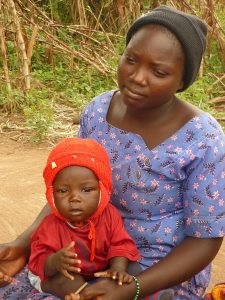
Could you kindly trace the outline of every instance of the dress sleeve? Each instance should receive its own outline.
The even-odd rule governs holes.
[[[57,243],[56,239],[54,239],[55,234],[54,233],[54,228],[52,231],[52,220],[50,223],[48,216],[46,220],[45,218],[38,228],[31,237],[31,253],[28,266],[29,270],[34,274],[40,277],[41,281],[46,280],[47,278],[44,273],[45,264],[47,257],[58,250],[57,247]]]
[[[125,257],[131,261],[136,261],[141,258],[139,253],[136,247],[134,242],[125,229],[121,216],[115,207],[111,206],[111,223],[112,233],[110,242],[110,246],[108,251],[107,260],[111,259],[111,258],[120,256],[121,257]]]
[[[199,142],[193,152],[195,158],[186,170],[188,175],[184,190],[183,196],[184,206],[185,228],[186,235],[202,238],[224,237],[225,233],[225,137],[223,133],[219,134],[213,134],[209,133],[204,141]],[[199,153],[203,153],[204,148],[204,155],[199,155]]]

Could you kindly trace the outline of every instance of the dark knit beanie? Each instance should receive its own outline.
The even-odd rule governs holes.
[[[126,40],[126,46],[128,44],[134,34],[142,27],[149,24],[158,24],[164,26],[174,34],[180,42],[183,48],[185,56],[184,83],[184,85],[180,92],[188,88],[194,81],[198,73],[204,51],[205,51],[206,45],[207,27],[205,23],[196,16],[188,14],[167,6],[161,6],[145,14],[139,18],[132,24],[127,33]]]
[[[93,139],[70,138],[66,138],[54,147],[50,153],[43,173],[46,187],[46,196],[53,213],[59,218],[67,222],[59,213],[55,205],[53,195],[53,182],[57,174],[63,169],[70,166],[78,166],[85,167],[93,171],[99,180],[100,194],[99,204],[97,209],[94,214],[85,220],[90,225],[90,231],[88,237],[91,241],[91,254],[90,258],[92,262],[95,255],[95,240],[96,242],[94,222],[95,222],[109,203],[112,186],[112,174],[109,157],[104,148]]]

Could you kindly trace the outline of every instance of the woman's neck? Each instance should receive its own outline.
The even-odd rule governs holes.
[[[158,107],[153,107],[155,108],[141,110],[133,109],[129,107],[125,107],[124,110],[124,118],[136,123],[141,123],[142,125],[145,124],[154,125],[158,125],[165,122],[172,117],[170,116],[174,114],[178,105],[179,107],[179,100],[174,96],[170,101]]]

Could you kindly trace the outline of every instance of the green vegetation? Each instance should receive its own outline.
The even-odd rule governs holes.
[[[120,27],[121,21],[115,11],[110,14],[110,18],[106,26],[106,11],[112,10],[112,1],[103,1],[105,4],[100,15],[101,7],[97,7],[96,15],[93,19],[94,7],[90,5],[86,7],[86,17],[88,25],[97,31],[89,36],[102,43],[97,50],[95,42],[90,45],[90,40],[83,35],[76,33],[71,33],[67,27],[56,31],[57,38],[65,43],[72,49],[79,51],[81,46],[86,50],[86,47],[93,47],[93,51],[98,51],[107,67],[107,72],[102,72],[86,61],[75,56],[73,59],[73,66],[70,66],[68,58],[65,54],[59,51],[54,51],[53,47],[43,46],[41,40],[43,37],[40,35],[33,50],[31,66],[31,87],[29,91],[24,90],[23,80],[21,74],[22,63],[17,51],[15,51],[15,44],[11,35],[6,41],[8,67],[12,90],[8,91],[6,81],[4,80],[3,61],[0,56],[0,75],[2,79],[0,83],[0,109],[9,113],[19,112],[25,115],[26,125],[33,130],[32,141],[39,141],[45,138],[49,128],[54,125],[56,116],[55,105],[65,105],[74,109],[74,111],[80,113],[86,104],[95,96],[107,90],[116,88],[116,70],[119,57],[123,50],[125,42],[123,38],[119,35],[115,34],[116,28],[126,28],[127,23]],[[185,92],[179,95],[183,99],[190,102],[204,110],[211,112],[214,116],[223,121],[225,117],[225,113],[215,109],[210,103],[210,100],[214,98],[221,98],[224,94],[224,86],[218,79],[222,77],[224,70],[224,66],[221,57],[221,49],[215,39],[212,39],[210,45],[210,52],[207,53],[204,63],[203,75]],[[65,1],[39,1],[33,1],[46,13],[48,17],[59,23],[70,24],[77,18],[81,20],[81,16],[71,14],[69,7],[65,5]],[[103,32],[101,26],[96,24],[96,19],[101,21],[106,27],[108,31],[112,30],[110,37],[115,49],[111,52],[106,49],[101,53],[102,45],[106,45],[108,49],[112,48],[109,39],[109,35]],[[32,32],[32,28],[28,26],[25,31],[30,38]],[[143,5],[138,8],[142,10],[146,10],[146,4],[144,0]],[[224,17],[220,10],[217,17]],[[135,1],[129,1],[134,5]],[[89,0],[89,5],[93,2]]]

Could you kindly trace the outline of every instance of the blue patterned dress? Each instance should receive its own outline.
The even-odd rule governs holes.
[[[225,136],[220,126],[214,118],[207,113],[203,113],[199,116],[192,119],[168,139],[150,151],[141,136],[113,127],[106,121],[106,117],[112,96],[115,91],[110,91],[98,96],[87,106],[82,115],[79,136],[93,138],[105,147],[111,158],[114,185],[112,197],[112,202],[120,211],[124,219],[125,225],[129,233],[134,239],[142,257],[140,263],[143,269],[156,263],[165,256],[175,247],[181,243],[186,236],[204,238],[223,237],[225,233]],[[12,284],[0,290],[0,300],[30,299],[35,300],[56,300],[56,297],[39,293],[31,287],[28,281],[25,269],[17,275]],[[189,280],[175,287],[175,295],[174,300],[196,300],[201,299],[210,279],[210,265],[201,272]]]
[[[165,256],[175,247],[181,243],[186,236],[204,238],[223,237],[225,233],[225,136],[218,122],[208,113],[203,113],[187,122],[184,126],[169,138],[153,149],[149,150],[141,136],[136,134],[119,129],[109,124],[106,120],[107,113],[112,96],[115,91],[110,91],[98,96],[87,106],[82,115],[79,136],[85,138],[93,138],[105,147],[110,156],[113,173],[113,180],[114,186],[111,201],[117,207],[123,216],[126,228],[134,240],[142,257],[140,263],[143,269],[156,263]],[[201,299],[210,279],[210,265],[196,276],[176,287],[176,299]]]

